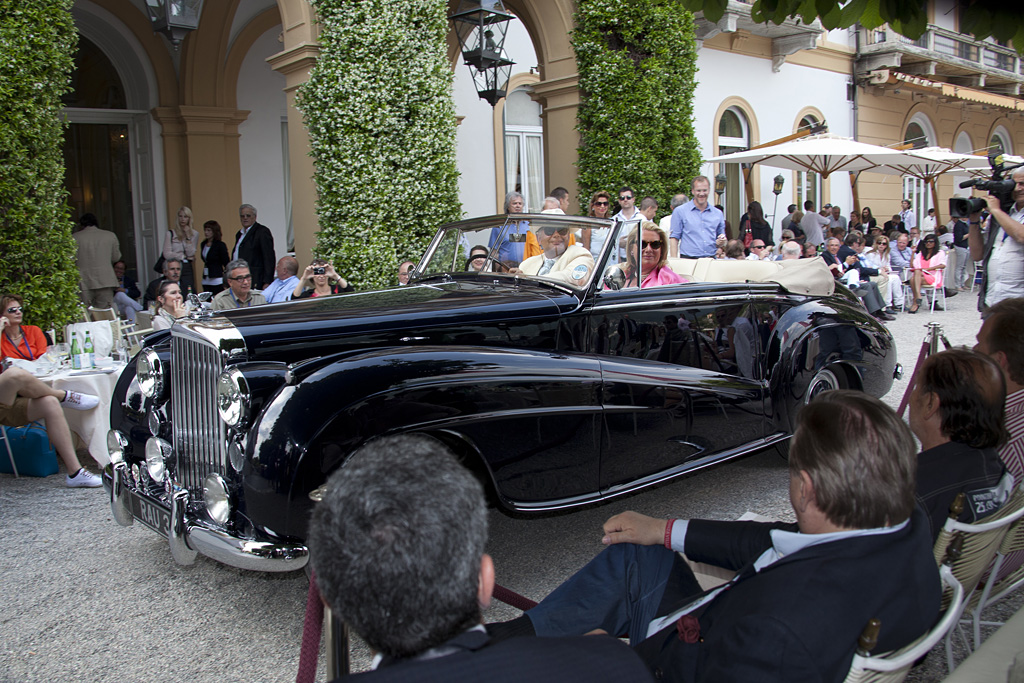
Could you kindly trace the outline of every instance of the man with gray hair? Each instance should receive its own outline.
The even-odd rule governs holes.
[[[507,226],[499,226],[492,229],[488,245],[491,250],[497,247],[497,261],[503,262],[508,261],[518,264],[523,260],[525,244],[529,230],[529,221],[524,221],[512,222]],[[523,195],[516,191],[511,191],[505,196],[504,208],[505,214],[519,214],[525,212],[525,201]]]
[[[250,204],[241,204],[239,211],[241,228],[236,234],[236,242],[232,254],[232,258],[246,261],[251,267],[254,288],[261,290],[269,286],[274,278],[275,264],[275,253],[272,233],[268,227],[257,222],[257,209]]]
[[[329,479],[323,500],[314,508],[309,537],[312,564],[322,597],[332,610],[366,641],[375,654],[373,669],[354,678],[381,681],[414,681],[487,680],[491,683],[566,680],[637,681],[651,680],[639,659],[623,644],[607,636],[550,639],[516,638],[494,643],[483,626],[481,612],[489,605],[495,581],[494,561],[484,551],[487,538],[487,512],[482,486],[439,440],[422,435],[400,435],[374,440],[361,448]]]
[[[152,304],[156,302],[157,292],[161,284],[166,281],[175,282],[179,284],[182,296],[186,298],[192,293],[192,283],[186,281],[181,279],[183,266],[181,260],[175,257],[164,260],[163,271],[163,276],[155,278],[147,286],[143,300],[143,306],[148,308]]]
[[[781,260],[797,260],[801,258],[802,252],[801,244],[794,240],[790,240],[785,242],[784,242],[781,248]]]
[[[262,292],[268,303],[277,303],[289,301],[299,281],[297,274],[298,268],[298,262],[293,256],[284,256],[278,262],[275,269],[276,279],[267,287]]]
[[[225,266],[225,278],[228,282],[228,288],[220,292],[212,299],[212,310],[228,310],[266,304],[267,300],[261,292],[252,289],[253,280],[248,263],[241,259],[234,259]]]

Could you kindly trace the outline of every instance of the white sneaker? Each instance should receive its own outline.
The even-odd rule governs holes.
[[[83,468],[73,476],[66,476],[65,483],[67,487],[78,488],[76,487],[92,488],[101,487],[102,481],[100,477]]]
[[[99,398],[93,395],[80,393],[75,391],[67,390],[65,397],[61,402],[62,405],[68,408],[82,411],[89,410],[96,407],[99,403]]]

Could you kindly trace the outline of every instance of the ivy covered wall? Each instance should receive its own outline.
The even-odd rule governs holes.
[[[25,322],[45,328],[61,326],[79,314],[79,277],[75,262],[76,250],[63,188],[64,166],[62,154],[64,123],[60,115],[62,94],[67,91],[78,37],[71,16],[72,0],[0,0],[0,191],[0,292],[21,294],[26,304]]]
[[[317,237],[317,254],[331,260],[337,271],[358,290],[396,284],[399,261],[419,259],[438,225],[460,217],[455,156],[455,117],[452,99],[452,71],[446,57],[447,3],[442,0],[311,0],[320,20],[320,55],[297,99],[309,133],[316,174],[317,208],[321,229]]]
[[[600,189],[612,193],[614,201],[621,186],[632,186],[638,199],[649,194],[659,201],[659,215],[667,214],[670,198],[681,191],[689,194],[690,179],[698,173],[701,160],[699,145],[694,132],[692,100],[696,82],[696,52],[693,19],[680,0],[578,0],[572,39],[578,67],[581,101],[578,116],[580,139],[577,164],[580,207],[587,207],[592,193]]]

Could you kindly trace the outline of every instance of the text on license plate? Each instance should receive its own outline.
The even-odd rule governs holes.
[[[155,504],[133,493],[131,495],[133,516],[142,523],[157,533],[165,537],[169,536],[170,530],[170,511],[159,505]]]

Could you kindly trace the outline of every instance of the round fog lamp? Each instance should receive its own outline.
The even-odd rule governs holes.
[[[164,385],[164,364],[155,350],[146,348],[139,354],[136,367],[136,378],[141,392],[148,398],[159,398],[163,391]]]
[[[150,476],[155,482],[162,484],[166,475],[166,460],[170,457],[172,450],[171,445],[162,439],[156,437],[152,437],[146,441],[145,452],[146,466]]]
[[[208,513],[212,520],[219,524],[226,524],[230,517],[231,509],[229,493],[224,479],[218,473],[211,473],[204,479],[203,492],[204,502]]]
[[[242,373],[236,368],[232,367],[222,373],[219,377],[217,383],[217,402],[218,412],[222,420],[230,427],[235,427],[241,424],[246,417],[248,408],[249,400],[248,386]]]
[[[118,464],[124,460],[124,452],[127,445],[127,440],[125,436],[118,431],[113,429],[108,431],[106,438],[106,443],[110,460],[114,465]]]

